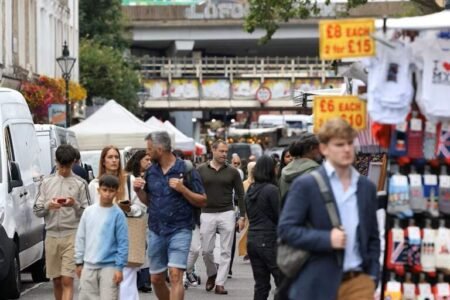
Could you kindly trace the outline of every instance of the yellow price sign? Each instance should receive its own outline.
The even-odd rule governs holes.
[[[360,57],[373,56],[375,53],[375,43],[371,36],[371,34],[375,32],[375,23],[374,19],[342,19],[340,20],[324,20],[319,22],[320,46],[320,58],[323,60],[331,60],[350,57]]]
[[[358,130],[365,129],[366,125],[366,117],[367,113],[366,108],[366,103],[355,96],[315,96],[314,99],[313,109],[314,117],[314,131],[318,131],[323,124],[329,119],[337,117],[340,117],[347,121],[352,127]]]

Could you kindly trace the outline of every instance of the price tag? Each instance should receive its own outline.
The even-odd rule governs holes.
[[[387,284],[387,291],[392,292],[401,292],[401,284],[400,282],[390,281]]]
[[[425,127],[425,131],[428,133],[435,134],[437,130],[436,129],[436,124],[429,121],[427,121]]]
[[[408,238],[411,240],[420,240],[421,238],[420,230],[419,227],[415,226],[411,226],[407,228],[408,234]]]
[[[329,119],[339,117],[347,121],[354,129],[364,129],[366,126],[366,117],[367,113],[366,106],[366,102],[362,101],[357,96],[315,96],[313,108],[314,114],[314,130],[317,131]]]
[[[431,285],[428,283],[419,283],[419,294],[422,296],[428,296],[432,295],[431,289]]]
[[[396,125],[396,130],[400,132],[406,132],[407,130],[407,124],[408,126],[407,122],[404,122]]]
[[[405,300],[414,300],[416,295],[415,294],[415,285],[411,283],[404,283],[403,286],[403,295]]]
[[[441,188],[450,188],[450,176],[446,175],[440,175],[439,178],[439,184]]]
[[[450,296],[450,287],[448,283],[439,283],[436,285],[437,289],[438,296],[442,297],[449,296]]]
[[[393,183],[398,186],[408,186],[408,180],[406,176],[396,174],[392,176]]]
[[[422,131],[422,120],[417,118],[414,118],[410,120],[410,125],[411,131]]]
[[[418,174],[411,174],[407,176],[409,176],[410,186],[413,187],[421,187],[422,185],[422,176]]]
[[[437,176],[432,174],[427,174],[425,175],[424,176],[424,181],[425,185],[427,185],[436,186],[438,183]]]
[[[393,228],[392,231],[392,237],[394,242],[404,242],[404,231],[402,229],[398,228]]]
[[[375,43],[371,36],[375,31],[375,23],[374,19],[341,19],[337,20],[323,20],[319,22],[320,46],[320,58],[323,60],[331,60],[350,57],[361,57],[374,56],[375,52]]]

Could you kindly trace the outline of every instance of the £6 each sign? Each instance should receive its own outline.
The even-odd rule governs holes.
[[[352,127],[358,130],[364,129],[366,126],[366,117],[367,113],[366,108],[366,102],[362,101],[357,96],[315,96],[314,99],[313,111],[314,115],[314,131],[318,131],[323,124],[329,119],[337,117],[340,117],[347,121]]]

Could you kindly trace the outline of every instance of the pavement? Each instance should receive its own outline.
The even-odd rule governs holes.
[[[197,269],[197,274],[201,275],[202,282],[201,286],[195,287],[190,287],[185,292],[185,300],[204,300],[225,299],[230,300],[234,299],[245,300],[249,300],[253,299],[253,294],[254,282],[251,267],[249,262],[243,262],[242,257],[236,257],[233,267],[233,277],[227,281],[226,286],[225,286],[229,293],[228,295],[217,295],[212,292],[205,292],[206,274],[205,267],[201,257],[199,257],[196,267]],[[24,290],[20,299],[23,300],[49,300],[53,299],[52,285],[51,282],[47,282],[38,284],[33,284],[29,275],[27,274],[23,274],[22,280],[24,284]],[[140,299],[157,299],[154,293],[140,293]],[[272,286],[272,291],[270,299],[273,299],[273,283]],[[78,282],[76,282],[76,291],[78,288]],[[78,299],[76,292],[74,300]]]

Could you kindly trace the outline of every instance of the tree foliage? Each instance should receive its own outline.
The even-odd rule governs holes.
[[[108,99],[113,99],[126,107],[131,111],[135,111],[137,107],[137,92],[139,88],[139,78],[137,73],[134,69],[133,63],[124,60],[121,51],[112,47],[103,45],[99,42],[94,40],[82,39],[80,43],[80,80],[83,85],[88,91],[90,100],[94,97],[102,97]]]
[[[79,0],[79,16],[80,38],[94,39],[101,44],[107,46],[111,46],[122,50],[128,47],[129,45],[125,28],[126,23],[122,11],[121,0]]]
[[[316,15],[319,13],[318,2],[317,0],[249,0],[250,8],[250,12],[246,18],[244,28],[251,33],[257,28],[261,28],[265,30],[266,34],[261,40],[262,44],[268,42],[279,27],[280,22],[281,23],[287,22],[292,19],[305,19]],[[416,11],[428,13],[442,9],[436,4],[434,0],[412,0],[413,4],[415,5]],[[367,0],[348,0],[347,5],[348,9],[367,3]],[[325,0],[326,5],[330,4],[330,0]]]
[[[127,59],[124,54],[129,48],[128,34],[126,30],[126,24],[123,14],[120,0],[80,0],[79,4],[80,28],[80,80],[86,88],[88,92],[88,104],[90,104],[93,97],[100,97],[108,99],[113,99],[133,112],[137,107],[137,93],[140,86],[138,73],[131,59]]]

